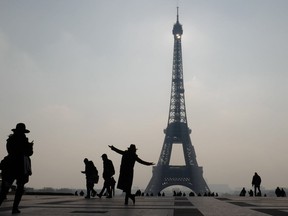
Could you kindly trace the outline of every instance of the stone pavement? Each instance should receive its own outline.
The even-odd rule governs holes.
[[[184,216],[188,215],[195,216],[263,216],[267,215],[280,216],[288,216],[288,198],[264,197],[238,197],[234,196],[224,197],[142,197],[136,197],[136,203],[134,206],[131,201],[128,206],[124,206],[124,197],[118,196],[111,199],[101,198],[84,199],[83,197],[75,196],[33,195],[24,195],[20,204],[21,216],[51,216],[69,216],[88,216],[93,215],[116,216]],[[10,195],[0,208],[0,216],[11,215],[11,208],[14,196]]]

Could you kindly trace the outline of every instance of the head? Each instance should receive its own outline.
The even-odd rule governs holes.
[[[84,160],[85,165],[87,162],[88,164],[88,159],[86,157]]]
[[[128,146],[128,151],[135,152],[136,152],[137,149],[136,148],[135,144],[131,144],[129,148]]]
[[[30,131],[26,129],[26,127],[24,123],[19,123],[17,124],[15,129],[13,129],[11,130],[15,133],[24,133],[22,134],[26,133],[29,133]]]
[[[108,158],[106,154],[104,154],[101,156],[103,160],[107,160]]]

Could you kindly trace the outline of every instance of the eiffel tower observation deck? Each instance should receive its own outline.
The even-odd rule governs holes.
[[[157,194],[167,187],[175,185],[184,186],[191,189],[193,192],[202,194],[210,191],[203,177],[203,171],[202,167],[199,167],[196,158],[196,154],[190,138],[191,130],[188,126],[187,119],[185,101],[182,56],[181,38],[183,34],[183,30],[182,26],[179,22],[179,18],[178,7],[177,8],[177,20],[173,27],[172,31],[174,38],[173,65],[172,70],[172,79],[170,103],[168,122],[167,127],[164,131],[165,135],[164,141],[157,165],[153,167],[152,177],[144,193]],[[170,165],[171,154],[173,145],[182,145],[185,163],[185,165],[177,166]]]

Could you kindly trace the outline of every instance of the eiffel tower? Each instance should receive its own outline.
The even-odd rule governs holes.
[[[177,21],[174,25],[172,32],[174,36],[173,69],[172,67],[172,81],[170,103],[169,115],[167,127],[164,131],[165,135],[164,141],[159,160],[156,166],[153,167],[153,175],[144,193],[157,194],[167,187],[174,185],[179,185],[187,187],[196,193],[201,193],[202,194],[210,191],[203,177],[203,171],[202,167],[199,167],[196,160],[196,154],[190,138],[191,131],[188,127],[186,113],[184,91],[183,71],[182,58],[181,37],[183,33],[182,25],[179,22],[178,6],[177,9]],[[182,145],[185,162],[185,165],[179,166],[175,166],[169,165],[171,156],[172,148],[173,145]]]

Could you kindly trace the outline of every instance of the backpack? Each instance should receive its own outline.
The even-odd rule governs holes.
[[[98,171],[93,162],[91,164],[91,168],[93,172],[92,176],[93,180],[94,183],[97,184],[99,180],[99,178]]]
[[[111,175],[112,177],[115,173],[114,165],[113,165],[112,161],[109,162],[111,162],[110,167],[111,171]]]

